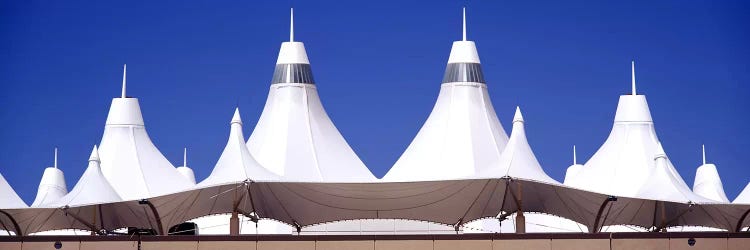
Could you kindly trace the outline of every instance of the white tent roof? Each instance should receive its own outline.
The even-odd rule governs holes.
[[[41,179],[36,197],[31,207],[37,207],[54,202],[67,194],[68,192],[63,172],[57,167],[57,148],[55,148],[53,167],[47,167],[44,172]]]
[[[559,184],[559,182],[550,177],[546,174],[536,158],[528,142],[526,137],[523,117],[519,107],[517,107],[515,113],[513,121],[513,129],[509,140],[499,159],[498,163],[480,173],[481,176],[494,177],[503,177],[505,176],[548,183]]]
[[[697,168],[693,187],[693,191],[700,196],[713,200],[723,202],[729,202],[729,200],[725,193],[721,179],[718,173],[717,168],[714,164],[706,163],[705,150],[705,146],[703,146],[702,154],[703,158],[702,165]]]
[[[415,138],[387,174],[382,179],[386,181],[410,181],[452,179],[482,177],[478,174],[500,160],[500,155],[509,139],[498,119],[488,94],[475,43],[466,40],[464,23],[464,39],[453,43],[444,78],[434,108]]]
[[[267,101],[260,118],[246,145],[254,157],[261,165],[288,181],[360,182],[377,180],[355,153],[336,128],[324,109],[319,98],[303,43],[293,41],[293,28],[288,42],[282,43]]]
[[[70,193],[51,204],[45,206],[50,207],[58,207],[67,206],[74,207],[95,204],[117,202],[122,200],[115,190],[105,178],[100,169],[100,160],[97,147],[95,145],[90,156],[88,166],[83,174]]]
[[[662,188],[669,189],[676,188],[681,190],[683,185],[687,187],[667,157],[664,157],[665,169],[659,170],[656,165],[655,156],[659,154],[659,142],[645,95],[637,95],[635,91],[635,76],[633,63],[632,87],[634,92],[630,95],[621,95],[619,101],[612,130],[607,140],[584,166],[574,178],[570,179],[568,185],[588,190],[612,195],[643,198],[638,194],[644,194],[641,190],[656,187],[646,184],[655,169],[666,176],[660,177],[672,182],[660,184]],[[699,197],[690,191],[690,198]],[[706,200],[697,198],[693,201]]]
[[[123,200],[141,199],[176,192],[191,187],[190,183],[176,171],[174,167],[161,153],[151,141],[146,131],[139,104],[138,99],[125,97],[125,74],[123,80],[123,90],[121,98],[114,98],[111,105],[99,149],[102,172]]]
[[[193,170],[187,166],[187,148],[184,149],[183,160],[183,165],[176,168],[179,173],[183,176],[192,184],[196,184],[195,176]]]
[[[565,178],[563,184],[568,185],[570,180],[574,178],[580,171],[582,167],[583,169],[583,165],[577,163],[577,162],[576,148],[574,144],[573,149],[573,165],[569,166],[566,171]]]
[[[249,179],[265,181],[270,180],[277,180],[279,177],[261,166],[253,157],[245,144],[242,128],[242,122],[238,108],[236,108],[233,117],[231,121],[229,138],[224,150],[210,175],[197,185],[201,187],[219,185],[228,183],[241,182]]]
[[[750,182],[740,193],[733,201],[733,203],[746,204],[750,204]]]
[[[25,208],[29,206],[20,198],[14,190],[9,184],[4,177],[0,173],[0,209],[4,209]]]
[[[47,167],[44,172],[41,179],[38,189],[37,195],[31,207],[37,207],[42,206],[49,203],[54,202],[67,194],[67,187],[65,181],[63,172],[59,169],[54,167]]]
[[[667,156],[662,147],[661,143],[657,143],[657,150],[654,157],[655,165],[648,177],[646,182],[641,187],[636,196],[638,198],[678,202],[694,202],[707,203],[716,202],[706,198],[702,197],[692,192],[689,187],[684,181],[668,160]]]

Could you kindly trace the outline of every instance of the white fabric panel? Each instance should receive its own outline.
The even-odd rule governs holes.
[[[597,192],[619,196],[646,198],[663,197],[669,197],[668,200],[685,202],[692,201],[698,202],[707,201],[694,194],[688,188],[687,192],[683,189],[688,187],[675,169],[669,159],[665,157],[664,167],[658,169],[654,157],[658,154],[659,142],[645,96],[641,95],[622,95],[619,100],[613,128],[607,140],[584,166],[577,175],[570,179],[569,185],[580,188]],[[688,199],[676,197],[672,194],[660,193],[656,190],[670,190],[687,195]],[[663,182],[655,181],[659,178]],[[657,177],[651,176],[658,173]]]
[[[407,149],[384,177],[383,181],[402,181],[435,180],[470,178],[481,178],[480,173],[499,161],[500,154],[508,141],[508,137],[502,128],[489,98],[485,84],[477,83],[443,83],[441,87],[437,102],[427,120]]]
[[[733,203],[750,204],[750,182],[740,193],[734,200]]]
[[[38,207],[42,206],[46,204],[53,203],[68,193],[67,186],[65,181],[63,172],[59,169],[53,167],[49,167],[44,170],[39,186],[37,194],[35,199],[31,206],[32,207]]]
[[[236,109],[230,125],[230,133],[226,146],[210,175],[204,180],[197,185],[201,187],[222,185],[223,184],[241,182],[247,180],[278,180],[279,177],[261,166],[253,157],[245,144],[242,128],[242,124],[239,109]]]
[[[657,143],[657,151],[655,157],[655,167],[648,176],[647,180],[638,193],[636,197],[655,200],[679,202],[693,202],[708,203],[717,202],[706,198],[702,197],[692,192],[688,186],[670,163],[661,145]]]
[[[335,127],[325,111],[319,99],[315,85],[309,84],[293,84],[273,84],[270,88],[269,94],[265,107],[257,124],[247,143],[249,150],[259,163],[279,176],[286,181],[364,182],[375,181],[376,179],[347,143]]]
[[[60,207],[67,206],[74,207],[97,204],[117,202],[122,200],[112,186],[111,186],[102,173],[100,167],[100,157],[99,159],[97,148],[95,147],[92,152],[87,169],[85,171],[70,193],[51,204],[46,205],[46,207]]]
[[[0,173],[0,209],[7,209],[22,208],[29,207],[25,203],[17,194],[4,177]]]
[[[100,145],[99,152],[101,160],[101,166],[102,172],[109,182],[123,199],[127,200],[140,199],[177,192],[186,189],[192,185],[178,173],[174,167],[159,151],[151,141],[143,124],[140,109],[137,99],[133,98],[114,98],[112,104]]]
[[[176,169],[181,175],[187,179],[190,184],[196,184],[196,182],[194,172],[191,168],[184,166],[179,166],[181,167],[177,167]]]
[[[693,192],[703,197],[713,200],[723,202],[729,202],[729,200],[725,193],[722,182],[717,170],[716,166],[713,164],[703,164],[697,168],[696,172],[695,179],[693,186]]]
[[[576,175],[580,172],[583,167],[583,165],[579,164],[576,164],[569,166],[566,171],[565,177],[563,183],[566,185],[570,185],[570,181],[575,178]]]
[[[527,140],[525,130],[523,117],[519,108],[517,108],[514,117],[512,134],[497,163],[490,165],[492,166],[479,174],[483,177],[505,177],[518,178],[528,180],[533,180],[546,183],[560,184],[559,182],[548,176],[544,171],[535,156]]]
[[[449,57],[448,63],[480,63],[480,61],[476,47],[475,43],[472,41],[454,41],[451,50]]]

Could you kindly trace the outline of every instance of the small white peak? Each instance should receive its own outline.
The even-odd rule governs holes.
[[[242,123],[242,121],[240,115],[239,108],[236,108],[232,119],[231,122],[232,123],[237,123],[241,125]]]
[[[637,95],[636,88],[635,72],[635,68],[634,61],[631,61],[631,81],[632,95]]]
[[[294,40],[294,13],[293,8],[290,8],[290,42],[293,42]]]
[[[93,149],[90,156],[89,161],[100,161],[99,155],[98,153],[98,149],[97,145],[94,145]]]
[[[122,83],[121,98],[126,98],[126,64],[124,64],[123,67],[123,76]]]
[[[705,165],[706,163],[706,159],[705,146],[703,143],[702,148],[702,165]]]
[[[462,37],[462,41],[467,41],[466,24],[466,14],[465,7],[463,7],[463,27],[462,32],[463,30]]]
[[[524,120],[521,112],[520,107],[517,106],[513,120],[514,124],[516,122],[524,122]]]

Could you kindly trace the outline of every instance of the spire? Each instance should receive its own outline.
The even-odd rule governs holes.
[[[576,147],[577,146],[573,145],[573,165],[577,165]]]
[[[56,146],[54,149],[54,161],[53,165],[56,170],[58,167],[58,150]],[[704,161],[705,163],[705,160]]]
[[[290,8],[290,42],[293,42],[294,40],[294,15],[293,8]]]
[[[466,41],[467,40],[466,29],[466,14],[465,7],[463,7],[463,26],[462,41]]]
[[[705,165],[706,163],[705,145],[703,143],[702,148],[702,164]]]
[[[184,148],[183,159],[183,166],[186,167],[187,167],[187,148]]]
[[[235,112],[231,121],[231,123],[237,123],[241,125],[242,123],[239,111],[239,108],[236,108]]]
[[[98,151],[97,145],[94,145],[93,149],[90,156],[89,161],[95,161],[99,162],[100,160],[99,156]]]
[[[126,64],[124,64],[123,67],[123,76],[122,83],[121,98],[126,98]]]
[[[514,124],[516,122],[524,122],[524,120],[519,106],[517,106],[513,120]]]
[[[632,95],[637,95],[636,90],[635,70],[635,68],[634,61],[631,61],[631,79]]]

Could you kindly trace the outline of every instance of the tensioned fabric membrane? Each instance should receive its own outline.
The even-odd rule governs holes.
[[[110,232],[116,229],[131,226],[154,229],[162,235],[165,228],[201,216],[237,211],[253,219],[273,219],[299,228],[329,222],[359,219],[406,219],[428,221],[458,227],[473,220],[496,217],[501,219],[519,211],[551,214],[572,220],[587,226],[590,232],[596,232],[604,225],[632,225],[656,231],[673,226],[703,226],[737,231],[748,225],[746,218],[750,205],[684,203],[611,196],[549,183],[504,177],[492,179],[473,179],[417,182],[363,183],[256,182],[250,180],[223,185],[200,188],[143,200],[53,208],[36,208],[4,209],[0,221],[1,228],[21,235],[55,229],[82,229],[100,232]]]

